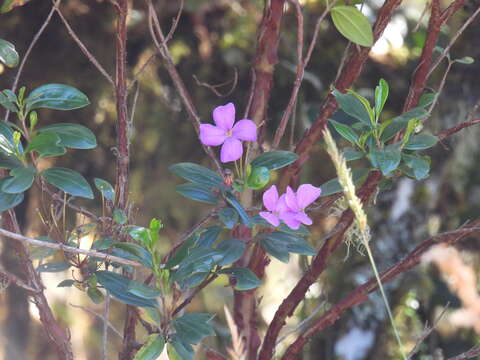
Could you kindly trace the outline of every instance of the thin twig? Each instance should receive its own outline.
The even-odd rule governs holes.
[[[199,80],[196,75],[193,75],[193,77],[196,82],[199,86],[205,87],[212,91],[216,96],[221,97],[225,97],[230,95],[235,89],[237,85],[238,81],[238,72],[235,68],[234,71],[234,78],[233,80],[229,80],[220,84],[212,85],[208,83],[199,81]],[[229,89],[226,93],[222,93],[216,89],[222,87],[223,87],[231,83],[232,83],[230,90]]]
[[[104,302],[104,309],[102,318],[103,324],[102,348],[102,355],[104,360],[108,360],[108,346],[107,348],[108,340],[108,333],[109,323],[108,319],[109,317],[110,299],[110,295],[108,291],[106,291]]]
[[[476,347],[464,353],[454,357],[447,359],[450,360],[465,360],[474,358],[480,356],[480,347]]]
[[[115,82],[111,76],[91,53],[88,49],[83,43],[72,28],[60,10],[58,4],[54,3],[55,10],[61,19],[64,24],[66,28],[68,33],[77,44],[86,57],[108,81],[111,85],[115,86]]]
[[[137,262],[129,260],[116,256],[92,250],[87,250],[73,247],[62,244],[43,241],[31,238],[0,228],[0,234],[11,239],[25,243],[35,246],[55,249],[70,253],[81,254],[98,258],[103,259],[106,261],[115,262],[136,267],[144,266]]]
[[[32,287],[25,283],[24,281],[14,274],[6,270],[2,267],[0,267],[0,275],[6,277],[10,285],[11,282],[19,287],[31,292],[35,293],[39,291],[39,290]]]
[[[451,128],[445,130],[438,134],[437,137],[440,141],[451,135],[456,133],[465,128],[468,127],[478,124],[480,124],[480,119],[473,119],[473,120],[465,122]]]
[[[168,43],[172,38],[175,32],[179,22],[181,15],[183,11],[184,5],[184,0],[180,0],[180,6],[176,16],[173,21],[172,26],[165,38],[165,43]]]
[[[104,325],[106,323],[108,328],[110,328],[118,337],[123,338],[123,337],[119,330],[118,330],[107,320],[106,322],[105,319],[102,315],[95,312],[91,310],[86,307],[79,305],[77,305],[70,303],[70,307],[71,306],[75,308],[78,308],[85,311],[94,316],[100,319],[104,322]]]
[[[192,301],[197,294],[209,284],[213,281],[218,277],[218,274],[212,274],[209,278],[205,280],[193,290],[191,294],[172,312],[172,317],[173,317],[177,314]]]

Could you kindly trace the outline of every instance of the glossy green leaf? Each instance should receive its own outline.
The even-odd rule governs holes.
[[[406,154],[404,153],[402,156],[403,161],[412,171],[406,174],[412,176],[418,180],[422,180],[428,177],[430,169],[430,158],[426,156],[422,156]]]
[[[219,274],[224,274],[235,278],[235,289],[240,291],[253,289],[259,287],[261,284],[261,282],[255,274],[250,270],[246,268],[228,268],[226,269],[222,269],[217,272]]]
[[[144,284],[143,282],[135,280],[131,280],[129,284],[128,283],[127,291],[132,294],[140,297],[146,299],[154,299],[160,296],[162,294],[158,290]]]
[[[14,67],[18,65],[19,61],[19,56],[16,50],[14,45],[6,40],[0,39],[0,62],[4,63],[7,67]]]
[[[206,188],[204,184],[187,183],[176,186],[176,192],[185,197],[197,201],[211,204],[215,204],[218,202],[218,198],[212,192],[210,188]]]
[[[387,82],[383,79],[380,79],[379,83],[375,89],[375,113],[377,120],[383,110],[383,109],[389,94],[389,86]]]
[[[211,272],[197,272],[199,273],[195,273],[192,275],[180,280],[181,287],[184,288],[188,288],[195,287],[201,284],[207,278],[210,273]]]
[[[24,194],[23,193],[13,194],[6,193],[2,191],[0,191],[0,212],[10,209],[16,206],[22,202],[24,198]],[[0,190],[3,186],[3,185],[7,179],[8,178],[2,178],[4,179],[0,179]]]
[[[350,116],[356,119],[369,126],[371,125],[370,115],[365,107],[360,100],[351,94],[344,94],[336,89],[332,92],[337,102],[341,109],[343,111]]]
[[[183,343],[178,335],[173,335],[170,341],[167,345],[167,352],[169,360],[194,360],[194,351],[192,347],[188,344]]]
[[[212,314],[204,313],[188,313],[178,318],[171,323],[176,332],[177,336],[181,339],[183,343],[190,344],[198,344],[204,337],[208,336],[215,335],[215,333],[210,323],[211,319],[213,318]]]
[[[122,225],[126,224],[128,222],[128,218],[122,209],[114,209],[113,214],[113,219],[117,224]]]
[[[62,84],[47,84],[39,87],[32,91],[25,100],[25,103],[27,112],[39,108],[47,108],[59,110],[71,110],[81,108],[86,106],[90,103],[86,95],[74,88],[70,86]]]
[[[365,153],[360,151],[358,151],[352,148],[345,148],[343,151],[343,155],[346,161],[352,161],[360,159],[364,157],[365,155]]]
[[[18,167],[23,166],[22,162],[14,155],[12,154],[7,154],[0,150],[0,168],[12,169]]]
[[[0,138],[0,147],[4,152],[9,153],[15,152],[14,130],[12,128],[9,124],[3,121],[0,121],[0,135],[2,135]],[[23,148],[21,144],[22,143],[18,144],[18,149],[20,153],[23,153]]]
[[[406,112],[401,115],[394,118],[382,124],[380,140],[385,143],[396,135],[400,131],[407,127],[410,120],[414,119],[418,119],[420,120],[428,117],[428,112],[422,107],[417,107]]]
[[[176,266],[180,264],[188,255],[190,250],[195,244],[199,237],[199,235],[198,234],[194,234],[187,239],[173,254],[168,260],[164,267],[167,269],[171,269]]]
[[[401,160],[401,152],[397,144],[393,144],[381,149],[372,149],[369,155],[373,167],[380,169],[383,175],[388,175],[397,168]]]
[[[331,9],[331,14],[333,22],[338,31],[349,40],[361,46],[369,47],[373,45],[373,34],[372,27],[367,17],[360,12],[355,6],[336,6]]]
[[[113,247],[118,248],[134,256],[136,260],[148,267],[153,267],[153,262],[151,253],[140,245],[133,243],[119,242],[113,243]]]
[[[408,142],[404,147],[407,150],[422,150],[430,148],[437,144],[438,140],[439,139],[435,136],[429,134],[423,133],[424,134],[420,134],[411,136]]]
[[[130,283],[131,279],[119,274],[113,272],[107,271],[96,271],[95,274],[99,283],[115,298],[120,301],[127,304],[136,306],[145,307],[156,307],[157,303],[155,299],[145,299],[135,295],[128,292],[128,287]]]
[[[144,344],[138,351],[135,355],[134,360],[156,360],[161,354],[163,350],[165,345],[165,341],[163,337],[159,334],[154,333],[148,336]]]
[[[102,238],[98,240],[93,243],[91,249],[96,250],[104,250],[108,249],[113,246],[114,240],[108,237],[104,238]]]
[[[250,218],[246,212],[245,210],[237,199],[232,193],[228,192],[225,195],[225,200],[236,210],[239,215],[242,222],[245,226],[249,227],[251,226],[251,222]]]
[[[329,121],[333,126],[338,134],[340,135],[348,141],[353,144],[357,144],[359,139],[358,135],[356,133],[352,128],[348,126],[338,122],[332,119],[329,119]]]
[[[220,226],[213,226],[206,228],[200,235],[197,242],[196,243],[197,246],[201,247],[205,247],[209,248],[213,246],[220,234],[221,230],[222,230]]]
[[[435,100],[438,95],[437,93],[424,93],[420,98],[418,105],[418,107],[426,107],[432,104]]]
[[[28,153],[35,150],[39,155],[42,158],[52,157],[64,155],[66,151],[65,147],[61,143],[60,139],[57,135],[53,133],[46,132],[44,133],[40,133],[31,139],[25,151]]]
[[[36,270],[39,272],[61,272],[66,270],[70,268],[71,266],[72,265],[67,262],[53,262],[49,263],[44,263],[38,266]]]
[[[94,183],[97,189],[100,191],[102,195],[106,200],[113,201],[115,196],[115,192],[113,187],[110,183],[105,180],[98,178],[94,178]]]
[[[271,171],[279,169],[289,165],[294,162],[298,159],[298,155],[292,152],[288,151],[268,151],[270,152],[265,152],[256,157],[251,163],[252,168],[259,168],[264,167]]]
[[[283,232],[276,232],[266,233],[259,236],[261,246],[271,255],[283,262],[288,262],[289,258],[289,253],[295,253],[312,256],[316,254],[316,251],[302,238]]]
[[[43,171],[40,174],[47,182],[54,186],[71,195],[90,199],[94,198],[92,190],[90,186],[83,176],[79,173],[73,170],[65,168],[53,167],[55,168],[50,168]]]
[[[195,184],[204,185],[209,188],[220,188],[223,184],[223,180],[221,176],[209,169],[199,165],[192,163],[184,162],[186,163],[180,163],[170,166],[169,170],[176,175],[185,179]]]
[[[104,296],[103,294],[98,288],[94,287],[89,287],[87,290],[87,294],[90,299],[96,304],[100,304],[104,300]]]
[[[33,183],[36,173],[34,167],[16,167],[10,171],[10,176],[6,178],[2,184],[1,189],[4,193],[15,194],[21,193],[29,189]]]
[[[257,168],[253,168],[246,182],[247,187],[254,190],[258,190],[264,188],[268,183],[270,179],[270,172],[267,167],[259,167]]]
[[[223,259],[223,255],[217,250],[203,247],[193,249],[179,264],[178,269],[173,273],[172,279],[176,281],[184,278],[194,273],[201,272],[210,272],[215,265],[221,260]]]
[[[321,197],[324,197],[332,195],[336,193],[342,192],[343,190],[337,178],[335,178],[325,183],[320,186],[321,190],[322,190]],[[369,169],[360,169],[352,171],[352,178],[356,186],[359,186],[366,178],[369,172]]]
[[[238,223],[239,217],[238,213],[232,208],[227,206],[219,210],[218,213],[219,220],[223,223],[226,228],[231,229]]]
[[[218,265],[222,266],[231,264],[240,259],[244,252],[246,247],[246,245],[242,240],[234,238],[229,238],[219,243],[216,249],[222,256],[222,259],[217,262]]]
[[[469,56],[465,56],[465,57],[458,59],[453,60],[458,63],[469,65],[474,63],[475,62],[474,58],[473,58]]]
[[[14,112],[18,112],[18,109],[14,102],[11,102],[4,93],[0,92],[0,105],[7,109],[8,110]]]
[[[37,130],[40,133],[53,133],[57,135],[60,139],[60,145],[70,148],[77,149],[91,149],[96,147],[97,145],[96,137],[92,131],[86,127],[82,125],[73,123],[58,123],[44,127]]]
[[[133,226],[129,226],[127,232],[132,238],[147,248],[151,246],[152,244],[152,240],[150,232],[150,229],[144,228],[145,227]]]

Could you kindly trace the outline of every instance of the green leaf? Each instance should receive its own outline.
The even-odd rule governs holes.
[[[128,292],[128,287],[130,283],[131,279],[116,273],[108,271],[96,271],[95,274],[99,283],[114,297],[118,300],[124,303],[135,306],[146,307],[156,307],[157,303],[155,299],[145,299],[135,295]]]
[[[3,0],[3,3],[1,7],[0,8],[0,14],[2,14],[10,11],[14,8],[16,7],[25,5],[26,3],[30,1],[31,0]]]
[[[3,94],[5,93],[0,92],[0,105],[1,105],[8,110],[16,113],[18,110],[16,105],[15,102],[10,101],[6,95]]]
[[[32,245],[31,248],[30,253],[30,257],[34,260],[44,259],[51,256],[56,252],[59,250],[55,249],[54,249],[42,246],[38,246]],[[35,238],[37,240],[53,243],[55,242],[52,240],[47,236],[40,236]]]
[[[77,149],[91,149],[96,147],[97,145],[96,137],[92,131],[86,127],[82,125],[73,123],[58,123],[38,129],[38,133],[53,133],[57,135],[60,139],[60,145],[70,148]]]
[[[151,230],[146,228],[137,226],[129,226],[127,231],[130,236],[135,240],[140,243],[145,247],[147,248],[151,246],[152,244],[152,240],[150,231]]]
[[[321,190],[322,190],[321,197],[325,197],[337,193],[342,192],[343,190],[337,178],[335,178],[325,183],[320,186]],[[352,178],[355,185],[358,186],[365,180],[369,172],[369,169],[360,169],[352,171]]]
[[[215,242],[220,234],[221,230],[222,230],[221,227],[217,226],[213,226],[206,228],[200,235],[197,242],[196,243],[197,246],[201,247],[205,247],[209,248],[212,247]]]
[[[161,354],[163,350],[165,345],[165,341],[163,337],[159,334],[150,334],[147,338],[144,344],[138,351],[135,355],[134,360],[156,360]]]
[[[114,209],[113,214],[113,219],[117,224],[122,225],[126,224],[128,220],[128,218],[122,209]]]
[[[90,103],[86,95],[74,88],[70,86],[62,84],[47,84],[39,87],[32,91],[25,100],[25,104],[27,112],[39,108],[47,108],[59,110],[71,110],[81,108],[86,106]]]
[[[208,336],[215,335],[215,333],[212,327],[209,323],[213,317],[212,314],[204,313],[188,313],[171,322],[175,330],[177,335],[183,343],[190,344],[198,344],[204,337]]]
[[[70,268],[71,264],[67,262],[53,262],[49,263],[44,263],[38,266],[36,270],[39,272],[61,272],[66,270]]]
[[[184,162],[186,163],[180,163],[170,166],[169,170],[176,175],[185,179],[195,184],[204,185],[209,188],[219,188],[223,186],[223,178],[219,175],[211,170],[202,166],[192,163]]]
[[[75,285],[75,281],[70,279],[67,279],[62,281],[56,286],[59,287],[71,287],[74,283]]]
[[[12,154],[7,154],[1,150],[0,151],[0,168],[12,169],[14,168],[23,166],[22,162],[14,155]]]
[[[15,194],[22,193],[30,188],[33,183],[36,173],[34,167],[16,167],[10,171],[10,177],[6,178],[2,184],[1,189],[4,193]]]
[[[424,93],[420,98],[418,105],[418,107],[426,107],[432,104],[438,95],[437,93]]]
[[[356,119],[369,126],[371,126],[370,116],[368,112],[365,107],[360,100],[351,94],[344,94],[336,89],[332,91],[338,104],[343,111],[350,116]]]
[[[380,79],[378,86],[375,89],[375,113],[377,121],[383,109],[389,94],[389,86],[387,82],[383,79]]]
[[[144,284],[143,282],[135,280],[131,280],[128,286],[127,291],[132,294],[140,297],[146,299],[154,299],[160,296],[162,294],[158,290]]]
[[[422,107],[416,107],[404,113],[403,114],[383,123],[380,129],[381,135],[380,140],[384,143],[392,138],[400,131],[407,127],[410,120],[415,119],[421,120],[429,116],[427,111]]]
[[[4,63],[6,66],[11,68],[17,66],[19,62],[19,56],[16,50],[14,45],[6,40],[0,39],[0,62]]]
[[[133,243],[119,242],[113,243],[113,247],[118,248],[134,256],[137,261],[143,264],[148,267],[153,267],[153,262],[151,253],[140,245]]]
[[[438,142],[438,138],[435,136],[429,134],[423,133],[425,134],[420,134],[411,136],[408,142],[404,147],[407,150],[422,150],[430,148],[434,146]]]
[[[259,236],[261,246],[271,255],[283,262],[288,262],[289,258],[289,253],[295,253],[312,256],[316,254],[316,251],[302,238],[283,232],[272,232],[270,233],[266,233]]]
[[[100,178],[94,178],[94,183],[96,187],[101,193],[103,197],[107,200],[112,201],[114,200],[115,192],[113,186],[108,182],[107,181]]]
[[[54,133],[44,132],[46,133],[40,133],[31,139],[26,149],[26,154],[34,150],[37,151],[41,158],[60,156],[66,153],[66,149],[61,144],[60,138]]]
[[[333,126],[338,133],[340,135],[348,141],[353,144],[358,144],[359,137],[358,136],[354,130],[348,126],[340,123],[332,119],[329,119],[329,121]]]
[[[215,249],[202,247],[193,249],[179,264],[179,268],[173,273],[172,279],[176,281],[180,280],[194,273],[201,272],[210,272],[217,262],[223,259],[223,255]]]
[[[188,277],[181,280],[180,279],[181,285],[181,287],[186,288],[196,287],[197,286],[201,284],[207,277],[210,273],[211,272],[198,272]]]
[[[250,270],[246,268],[229,268],[225,269],[222,269],[217,272],[217,274],[223,274],[231,276],[235,278],[235,289],[240,291],[253,289],[259,287],[261,284],[261,282],[255,274]]]
[[[217,265],[224,266],[222,265],[227,265],[231,264],[240,259],[244,252],[246,247],[245,243],[242,240],[234,238],[229,238],[219,243],[216,249],[222,256],[222,259],[217,262]]]
[[[454,62],[455,62],[468,65],[473,64],[475,62],[474,58],[470,57],[471,56],[467,56],[459,59],[455,59]]]
[[[107,238],[102,238],[94,242],[91,248],[91,249],[96,250],[104,250],[108,249],[113,246],[114,241],[110,238],[106,237]]]
[[[367,17],[360,12],[355,6],[334,6],[331,11],[331,15],[335,26],[340,33],[349,40],[359,45],[367,47],[372,46],[374,41],[372,27]]]
[[[270,152],[265,152],[256,157],[251,163],[252,168],[256,168],[265,167],[271,171],[279,169],[289,165],[294,162],[298,159],[298,155],[292,152],[288,151],[268,151]]]
[[[211,204],[215,204],[218,202],[218,198],[212,193],[211,189],[206,188],[204,184],[187,183],[176,186],[176,192],[185,197],[197,201]]]
[[[198,234],[194,234],[187,239],[173,254],[168,260],[164,267],[167,269],[171,269],[176,266],[180,264],[188,255],[189,254],[189,250],[194,246],[199,237],[199,235]]]
[[[258,190],[261,189],[267,185],[270,179],[270,172],[267,167],[259,167],[257,168],[253,168],[246,182],[247,187],[254,190]]]
[[[23,193],[13,194],[6,193],[2,191],[0,191],[0,212],[10,209],[16,206],[22,202],[24,198],[24,194]],[[7,179],[8,178],[2,178],[4,179],[0,179],[0,190],[3,186],[3,185]]]
[[[383,175],[388,175],[397,168],[401,160],[401,152],[397,142],[397,144],[388,145],[388,146],[382,149],[372,149],[369,155],[372,164],[375,168],[379,168]]]
[[[369,115],[370,121],[372,123],[376,122],[375,121],[375,117],[374,108],[373,110],[368,100],[359,94],[354,91],[350,89],[348,89],[348,93],[351,94],[357,98],[362,104]]]
[[[226,228],[231,229],[238,223],[239,217],[238,213],[233,209],[231,207],[225,206],[227,207],[224,207],[218,211],[218,216],[220,220],[225,226]]]
[[[420,180],[427,178],[429,174],[430,168],[430,158],[426,156],[420,156],[407,154],[403,153],[402,158],[404,162],[411,170],[407,175],[412,174],[415,179]]]
[[[93,287],[89,287],[87,290],[87,294],[90,299],[96,304],[100,304],[104,300],[104,296],[102,292],[97,288]]]
[[[250,218],[246,212],[245,210],[232,193],[226,191],[225,196],[225,200],[236,210],[239,215],[242,222],[245,226],[249,227],[251,226],[251,222]]]
[[[365,155],[365,153],[360,151],[356,151],[355,149],[351,148],[345,148],[343,151],[343,155],[346,161],[352,161],[360,159],[364,157]]]
[[[73,170],[65,168],[55,167],[54,168],[50,168],[43,171],[40,174],[47,182],[65,192],[74,196],[82,197],[90,199],[94,198],[92,190],[88,183],[81,174]]]
[[[183,343],[179,337],[173,334],[171,341],[167,345],[167,351],[169,360],[194,360],[194,351],[192,347],[188,344]]]

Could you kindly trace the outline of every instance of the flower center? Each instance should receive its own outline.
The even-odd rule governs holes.
[[[230,129],[228,130],[227,130],[225,135],[228,137],[231,137],[233,134],[232,130]]]

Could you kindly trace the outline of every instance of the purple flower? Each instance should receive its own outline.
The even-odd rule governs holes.
[[[247,141],[256,141],[257,137],[257,127],[253,121],[247,119],[239,120],[234,126],[235,118],[235,108],[233,103],[229,103],[225,105],[217,107],[213,110],[213,118],[216,125],[208,124],[200,124],[200,139],[203,144],[209,146],[217,146],[222,145],[220,159],[224,163],[238,160],[243,155],[243,147],[240,140]]]
[[[276,227],[280,225],[280,222],[282,213],[288,210],[285,200],[285,194],[279,197],[277,188],[273,184],[268,190],[264,192],[263,197],[263,203],[268,212],[263,211],[258,214],[273,226]]]

